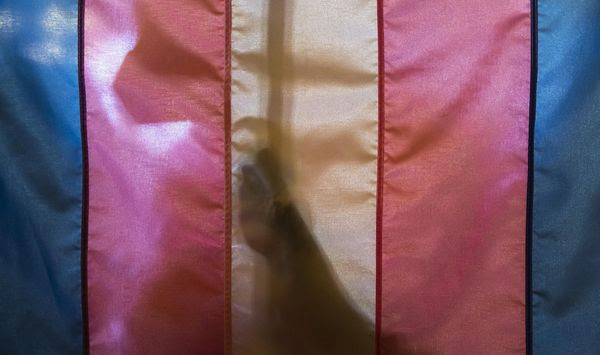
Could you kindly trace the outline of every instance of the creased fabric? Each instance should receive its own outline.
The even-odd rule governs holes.
[[[89,291],[90,349],[92,354],[176,354],[221,353],[224,345],[225,201],[225,114],[224,99],[226,53],[224,0],[200,1],[187,0],[157,1],[87,0],[86,4],[85,39],[87,106],[90,176],[88,276]]]
[[[403,343],[414,353],[474,354],[494,354],[523,353],[525,349],[525,213],[527,174],[530,62],[530,2],[523,0],[477,2],[464,0],[434,1],[385,0],[383,13],[385,46],[385,113],[383,190],[382,287],[382,354],[395,354],[394,344]]]
[[[77,21],[78,9],[76,0],[9,0],[0,2],[0,354],[80,354],[83,346],[82,329],[80,248],[81,244],[82,170],[77,59]]]
[[[596,1],[560,1],[538,0],[538,68],[537,101],[534,152],[534,179],[532,260],[533,350],[535,354],[561,353],[578,354],[596,354],[600,348],[600,303],[597,298],[600,293],[600,179],[600,144],[598,138],[600,131],[600,73],[598,65],[600,61],[600,3]]]

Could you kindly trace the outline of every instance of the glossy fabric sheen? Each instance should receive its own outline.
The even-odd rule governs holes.
[[[600,348],[600,303],[598,299],[600,292],[600,178],[600,100],[600,28],[597,23],[600,18],[600,2],[591,0],[567,1],[539,0],[538,5],[538,72],[537,105],[534,150],[535,158],[533,230],[533,354],[565,353],[572,354],[596,354]]]
[[[254,304],[260,284],[254,275],[260,275],[260,257],[246,245],[236,222],[238,212],[237,195],[240,167],[248,163],[256,151],[268,145],[268,121],[280,119],[283,133],[278,147],[283,160],[292,170],[291,187],[293,196],[316,239],[329,260],[344,291],[365,317],[373,320],[375,315],[376,236],[375,232],[376,210],[378,99],[377,4],[375,0],[345,0],[324,2],[317,0],[285,1],[283,27],[274,31],[274,36],[282,36],[280,44],[273,44],[269,39],[269,1],[233,0],[232,7],[232,142],[234,208],[232,282],[233,337],[234,353],[248,351],[244,347],[254,341],[255,320],[260,318],[260,311]],[[282,68],[268,67],[274,57],[281,61]],[[273,86],[280,86],[281,92],[271,93]],[[268,117],[271,113],[282,117]]]
[[[223,353],[224,338],[225,150],[224,146],[225,18],[224,1],[86,0],[85,37],[87,111],[90,175],[89,232],[88,270],[90,347],[91,354],[174,354]]]
[[[522,354],[525,349],[525,213],[527,174],[530,62],[530,8],[528,0],[493,1],[448,0],[436,1],[384,0],[385,78],[385,108],[382,265],[382,354],[394,354],[399,342],[414,353],[472,354]]]
[[[0,2],[0,354],[80,354],[82,349],[82,328],[80,255],[82,192],[82,167],[77,60],[77,0],[5,0]]]

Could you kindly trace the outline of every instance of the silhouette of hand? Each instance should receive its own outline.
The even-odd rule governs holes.
[[[240,224],[245,239],[249,246],[266,258],[268,289],[265,293],[268,312],[264,332],[268,338],[269,349],[260,348],[261,354],[371,354],[375,353],[374,326],[356,311],[339,287],[328,262],[291,199],[282,178],[280,165],[268,150],[263,150],[256,155],[254,163],[242,167],[242,182],[240,188]]]

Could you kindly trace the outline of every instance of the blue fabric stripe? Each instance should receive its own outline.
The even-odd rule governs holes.
[[[0,5],[0,354],[76,354],[82,352],[82,330],[80,254],[82,199],[82,166],[77,59],[77,0],[1,0]]]
[[[600,0],[538,0],[538,86],[534,154],[533,251],[532,268],[533,276],[533,353],[538,354],[597,354],[600,349],[600,21]]]

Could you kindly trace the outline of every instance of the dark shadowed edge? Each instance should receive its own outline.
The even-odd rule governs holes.
[[[534,174],[534,147],[536,112],[537,80],[538,76],[538,25],[537,20],[538,16],[537,5],[537,0],[531,0],[530,8],[531,16],[531,67],[530,90],[529,123],[528,158],[527,202],[526,207],[526,273],[525,298],[526,354],[530,355],[533,354],[532,343],[533,334],[532,295],[532,263],[533,224]]]
[[[81,231],[81,254],[80,258],[81,282],[82,326],[83,354],[89,354],[89,328],[88,305],[87,255],[88,249],[88,226],[89,204],[89,171],[88,148],[86,96],[84,69],[84,60],[85,44],[84,40],[85,20],[85,0],[78,0],[78,78],[79,92],[80,114],[80,127],[82,155],[82,208]]]

